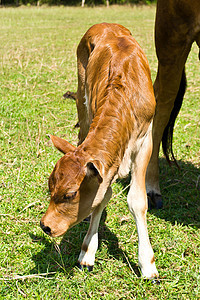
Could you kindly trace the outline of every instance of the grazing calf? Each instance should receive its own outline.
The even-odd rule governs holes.
[[[158,276],[152,248],[149,240],[146,221],[147,203],[147,198],[145,186],[145,176],[152,149],[152,137],[151,133],[152,121],[155,109],[155,102],[149,67],[146,57],[138,44],[127,29],[117,24],[102,23],[91,27],[82,38],[77,50],[78,76],[77,107],[80,127],[78,147],[73,146],[63,139],[53,136],[51,138],[56,148],[65,154],[57,163],[49,179],[49,187],[51,194],[50,205],[41,220],[41,227],[48,234],[53,237],[61,236],[70,228],[91,214],[90,227],[84,239],[78,261],[81,267],[86,266],[90,269],[94,266],[95,255],[98,245],[98,228],[102,212],[112,195],[111,184],[117,178],[127,176],[130,170],[132,175],[130,189],[128,195],[128,206],[136,221],[139,244],[139,263],[143,276],[147,278],[154,278]]]
[[[153,123],[153,150],[150,162],[147,171],[146,182],[147,180],[147,191],[154,205],[158,208],[162,207],[162,199],[159,184],[159,176],[158,159],[160,144],[162,140],[163,151],[169,163],[169,157],[171,152],[172,159],[176,162],[172,149],[173,130],[175,121],[181,107],[186,87],[185,64],[194,40],[200,48],[200,0],[157,0],[157,7],[155,29],[155,41],[158,60],[158,68],[157,77],[154,86],[155,94],[157,103],[155,117]]]

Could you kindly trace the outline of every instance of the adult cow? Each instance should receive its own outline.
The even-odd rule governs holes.
[[[156,80],[154,84],[155,93],[157,104],[153,127],[153,151],[147,172],[146,179],[147,191],[153,205],[158,208],[162,208],[162,199],[159,184],[159,168],[158,161],[159,151],[161,140],[164,153],[169,163],[170,161],[170,154],[176,164],[172,149],[173,128],[175,121],[181,107],[186,87],[185,64],[194,40],[200,48],[200,0],[157,0],[157,7],[155,29],[155,42],[158,61],[158,68]]]

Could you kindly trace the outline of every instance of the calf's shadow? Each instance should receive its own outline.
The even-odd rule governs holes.
[[[39,273],[46,273],[48,269],[48,273],[52,273],[59,271],[63,271],[67,275],[72,276],[75,270],[75,269],[83,240],[87,232],[89,225],[89,221],[84,221],[71,229],[64,235],[61,241],[58,246],[52,239],[42,233],[41,232],[41,236],[37,236],[30,234],[30,236],[34,242],[44,244],[45,246],[42,251],[38,252],[35,256],[34,254],[32,258],[35,263],[35,267],[31,271],[32,274]],[[119,260],[126,264],[131,270],[133,272],[139,277],[140,273],[138,266],[134,262],[129,259],[128,254],[119,247],[118,239],[114,233],[107,227],[105,222],[107,216],[106,209],[104,209],[100,223],[99,228],[99,245],[98,249],[101,249],[102,243],[106,244],[108,254],[110,258],[115,260]],[[100,266],[101,262],[100,263],[97,258],[95,262],[94,269],[95,271],[95,265]]]
[[[149,211],[150,214],[154,214],[159,218],[170,222],[173,224],[180,224],[196,228],[200,228],[200,174],[198,168],[189,162],[179,161],[180,170],[174,167],[170,168],[164,158],[160,158],[160,183],[164,204],[163,208],[159,210],[153,209]],[[88,222],[81,222],[81,223],[72,228],[61,240],[59,247],[48,237],[41,232],[41,236],[30,235],[33,241],[37,243],[41,243],[45,246],[42,250],[32,257],[35,263],[35,268],[30,272],[33,274],[37,273],[56,272],[60,270],[64,271],[66,275],[72,276],[75,269],[74,268],[77,262],[83,240],[88,228],[89,224]],[[119,246],[118,238],[116,236],[106,225],[105,221],[107,215],[104,209],[99,228],[99,249],[101,249],[102,241],[106,244],[109,256],[117,260],[121,260],[139,276],[140,274],[138,267]],[[130,183],[130,176],[125,180],[120,180],[120,186],[125,187]],[[96,260],[95,265],[99,264],[98,260]],[[125,194],[128,194],[128,189],[126,189]]]

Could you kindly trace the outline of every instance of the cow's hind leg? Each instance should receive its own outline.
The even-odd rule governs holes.
[[[149,165],[147,169],[146,182],[147,193],[150,201],[151,207],[162,208],[163,205],[159,183],[159,161],[158,161],[160,145],[161,141],[163,141],[163,147],[165,154],[169,161],[168,153],[171,152],[173,158],[172,145],[173,127],[176,118],[181,106],[185,90],[186,82],[185,80],[184,65],[186,57],[181,66],[165,66],[159,65],[157,77],[154,86],[155,93],[157,105],[153,123],[153,150]],[[171,147],[168,152],[167,146]]]
[[[107,191],[105,196],[101,204],[96,207],[91,216],[89,229],[84,239],[78,261],[78,267],[81,269],[85,267],[90,271],[92,271],[94,265],[95,257],[96,252],[98,247],[98,230],[99,224],[103,210],[110,199],[112,194],[112,191],[111,186]]]
[[[172,138],[174,122],[181,105],[183,99],[185,88],[184,66],[191,48],[192,43],[196,37],[190,35],[189,32],[193,32],[192,28],[189,28],[189,24],[192,23],[182,18],[182,24],[180,23],[181,19],[177,20],[180,16],[178,11],[176,15],[176,9],[170,9],[174,2],[175,7],[177,7],[177,1],[157,1],[157,8],[155,28],[155,37],[156,51],[158,59],[158,70],[156,79],[154,86],[155,95],[157,104],[153,124],[153,151],[147,171],[146,182],[147,192],[151,201],[151,205],[161,209],[162,205],[162,200],[159,183],[159,166],[158,159],[161,140],[163,142],[166,158],[169,159],[169,153],[174,159],[171,144],[171,138]],[[173,25],[177,23],[177,27]],[[165,146],[169,146],[168,150]]]
[[[139,151],[133,164],[131,184],[127,199],[129,208],[135,219],[137,228],[138,236],[138,259],[142,274],[145,278],[152,279],[158,277],[158,272],[156,268],[155,262],[154,255],[150,242],[148,234],[146,217],[147,209],[147,198],[145,186],[145,175],[147,166],[150,158],[152,146],[151,134],[150,131],[145,138],[141,146]]]

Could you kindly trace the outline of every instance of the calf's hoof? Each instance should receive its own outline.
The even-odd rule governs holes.
[[[153,285],[159,285],[160,284],[160,280],[158,279],[153,279],[151,280],[150,280]]]
[[[95,266],[89,266],[83,265],[78,262],[77,265],[78,268],[82,271],[85,269],[89,270],[87,271],[89,272],[93,271],[93,267]]]
[[[155,193],[152,191],[147,193],[148,199],[148,208],[151,209],[155,208],[157,209],[161,209],[163,207],[163,203],[162,196],[159,194]]]

